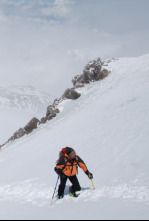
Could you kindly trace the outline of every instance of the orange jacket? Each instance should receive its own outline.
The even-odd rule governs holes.
[[[78,166],[83,169],[83,170],[86,174],[88,170],[85,164],[82,159],[78,156],[75,157],[77,158],[73,160],[72,161],[66,153],[65,156],[63,156],[57,164],[56,169],[61,170],[62,170],[62,171],[65,175],[69,177],[74,176],[77,174],[78,170]]]

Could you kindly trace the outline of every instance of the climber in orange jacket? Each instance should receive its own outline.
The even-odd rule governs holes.
[[[68,178],[72,184],[72,185],[69,190],[71,196],[76,197],[77,197],[76,192],[81,190],[81,188],[78,180],[76,174],[77,176],[78,170],[78,166],[83,169],[83,170],[89,178],[89,179],[93,179],[93,175],[88,170],[85,163],[83,161],[76,153],[72,148],[68,147],[64,148],[60,155],[60,159],[57,162],[57,164],[55,168],[56,173],[60,176],[61,184],[60,182],[58,193],[58,198],[60,199],[64,197],[64,192],[67,180]]]

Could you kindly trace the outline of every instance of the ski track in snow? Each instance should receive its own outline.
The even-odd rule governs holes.
[[[82,190],[78,198],[74,198],[70,197],[68,191],[69,187],[67,186],[65,191],[65,195],[64,199],[60,200],[56,200],[57,191],[56,193],[52,205],[56,203],[62,203],[65,201],[70,201],[74,200],[76,202],[81,201],[85,202],[92,201],[96,202],[101,200],[104,198],[108,198],[112,199],[119,198],[132,201],[133,202],[137,202],[144,203],[148,205],[149,205],[149,187],[141,186],[129,186],[126,184],[122,184],[124,185],[118,185],[110,187],[106,186],[101,187],[94,190],[90,188],[82,188]],[[0,185],[0,202],[5,201],[7,201],[18,202],[22,204],[29,203],[33,204],[35,206],[41,207],[50,206],[50,202],[51,202],[54,189],[54,187],[49,187],[44,184],[38,184],[35,179],[33,180],[28,180],[23,182],[19,182],[8,185]]]

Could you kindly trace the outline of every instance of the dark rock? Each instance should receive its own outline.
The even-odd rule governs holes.
[[[11,138],[9,138],[8,142],[13,141],[22,137],[26,134],[26,131],[24,129],[20,128],[19,130],[15,132]]]
[[[18,139],[22,137],[26,134],[26,131],[24,129],[20,128],[17,132],[15,132],[13,136],[15,138],[13,139]]]
[[[47,110],[46,117],[50,118],[53,117],[51,118],[56,117],[56,115],[60,112],[58,108],[55,107],[55,105],[52,105],[48,106]]]
[[[37,118],[33,118],[24,128],[24,129],[26,133],[27,134],[31,133],[33,130],[37,128],[39,121]]]
[[[102,67],[104,63],[100,60],[102,59],[99,59],[89,62],[89,64],[85,66],[85,68],[83,72],[83,74],[75,76],[72,80],[72,82],[75,88],[83,87],[86,84],[88,84],[92,82],[101,80],[108,76],[109,73],[111,73],[107,70],[102,68]]]
[[[67,99],[71,99],[74,100],[78,99],[81,95],[80,93],[76,92],[74,88],[70,89],[67,89],[64,94],[63,97]]]
[[[39,125],[44,124],[48,121],[48,117],[44,117],[40,120]]]
[[[6,145],[6,143],[1,145],[0,144],[0,149],[1,151],[2,147]]]
[[[75,89],[82,88],[86,85],[84,84],[78,84],[74,87],[77,88]]]
[[[108,70],[105,69],[101,70],[101,71],[99,75],[100,76],[97,76],[96,80],[99,81],[97,80],[101,80],[108,76],[110,72]]]

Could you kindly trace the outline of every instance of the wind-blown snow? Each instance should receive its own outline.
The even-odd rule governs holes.
[[[82,95],[78,100],[74,101],[68,100],[60,104],[61,113],[54,119],[46,124],[41,126],[31,134],[20,139],[11,144],[7,145],[0,153],[0,218],[15,219],[86,219],[149,219],[149,180],[148,172],[149,164],[149,152],[148,148],[149,142],[149,54],[138,58],[124,58],[113,61],[106,66],[112,73],[102,81],[90,84],[83,88],[78,90]],[[58,201],[54,199],[52,207],[50,207],[51,200],[57,178],[53,170],[60,149],[66,146],[70,146],[76,149],[77,153],[86,163],[89,170],[93,173],[96,190],[93,190],[91,182],[84,173],[80,170],[78,175],[82,188],[79,198],[75,199],[71,198],[68,193],[69,181],[67,184],[64,200]]]

